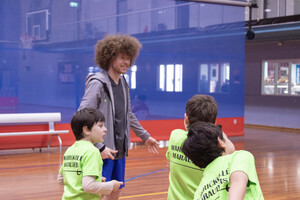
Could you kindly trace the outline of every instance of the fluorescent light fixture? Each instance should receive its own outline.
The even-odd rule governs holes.
[[[70,7],[78,7],[78,2],[70,2]]]

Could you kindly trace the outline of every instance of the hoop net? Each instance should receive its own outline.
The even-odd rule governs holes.
[[[32,42],[34,39],[34,37],[29,35],[22,35],[21,34],[20,39],[22,43],[23,48],[26,49],[32,49]]]

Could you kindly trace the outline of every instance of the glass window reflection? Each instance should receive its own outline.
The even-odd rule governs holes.
[[[266,61],[262,61],[262,72],[263,76],[262,85],[262,94],[269,95],[300,95],[300,60],[270,60]]]
[[[169,64],[165,65],[160,65],[159,68],[159,89],[160,91],[175,92],[182,92],[183,76],[183,65],[181,64]]]
[[[124,76],[127,82],[131,89],[136,89],[136,77],[137,67],[138,66],[134,65],[132,67],[128,69],[126,74],[124,74]]]
[[[201,93],[229,93],[230,83],[230,63],[224,62],[221,63],[205,64],[200,64],[199,68],[198,91]]]

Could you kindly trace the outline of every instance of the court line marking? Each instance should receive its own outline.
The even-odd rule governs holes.
[[[144,174],[130,178],[125,180],[125,182],[133,180],[137,178],[138,178],[149,175],[159,172],[167,170],[169,168],[165,168],[165,169],[158,170]]]
[[[168,193],[168,191],[164,191],[166,192],[153,193],[139,194],[137,195],[125,196],[118,198],[121,199],[133,198],[137,197],[150,196],[162,194]],[[144,174],[130,178],[125,180],[125,182],[126,182],[142,177],[153,174],[159,172],[168,170],[168,168],[163,169],[159,170],[158,170]]]
[[[151,196],[155,195],[164,194],[168,193],[168,191],[164,191],[166,192],[151,193],[141,194],[137,195],[125,196],[118,198],[120,199],[135,198],[136,197]]]

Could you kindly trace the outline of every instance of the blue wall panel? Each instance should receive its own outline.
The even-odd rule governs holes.
[[[118,32],[129,34],[138,38],[143,46],[139,56],[135,63],[137,67],[136,76],[136,88],[130,90],[132,105],[136,104],[136,97],[141,97],[149,112],[146,116],[138,115],[141,120],[170,119],[182,119],[184,114],[186,101],[195,94],[208,94],[214,96],[219,105],[219,118],[244,117],[244,12],[244,8],[209,4],[202,4],[171,1],[164,1],[164,5],[159,1],[152,1],[144,0],[145,4],[140,3],[143,8],[148,4],[147,11],[140,11],[139,6],[134,4],[130,0],[126,1],[128,10],[123,16],[126,20],[117,17],[116,9],[106,5],[106,15],[95,19],[97,12],[89,13],[91,6],[96,7],[101,11],[105,2],[86,1],[80,8],[70,8],[67,1],[48,3],[41,1],[39,5],[34,5],[34,1],[25,0],[12,2],[5,0],[0,2],[1,8],[1,16],[0,23],[3,27],[0,33],[0,113],[17,112],[21,113],[30,112],[62,112],[63,122],[68,123],[78,107],[84,92],[85,77],[92,71],[97,69],[93,61],[95,43],[106,34],[114,34]],[[49,16],[49,24],[48,39],[44,41],[34,40],[32,47],[25,47],[18,37],[25,34],[26,14],[44,9],[50,10],[53,14]],[[173,83],[182,83],[180,91],[162,91],[159,86],[160,82],[160,65],[168,66],[177,64],[182,65],[182,76],[173,79]],[[62,6],[71,11],[69,15],[57,11]],[[130,69],[128,75],[131,86],[132,75]],[[166,77],[170,73],[165,73],[165,87],[168,81]],[[8,99],[18,99],[17,104]],[[13,19],[14,27],[8,22]],[[203,74],[208,77],[203,80]],[[11,9],[16,11],[9,14]],[[85,15],[85,22],[81,17]],[[178,20],[181,16],[184,20]]]

